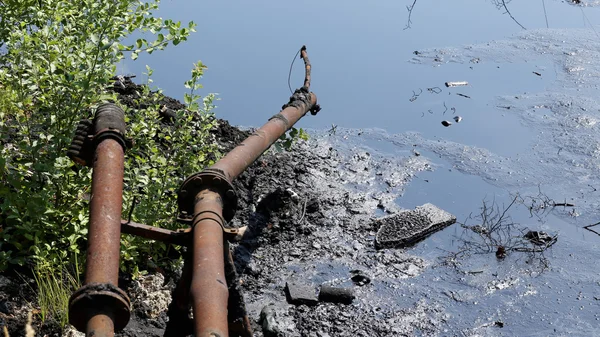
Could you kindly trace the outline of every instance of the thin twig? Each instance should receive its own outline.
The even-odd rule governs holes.
[[[407,6],[408,14],[407,24],[404,30],[411,28],[411,24],[412,22],[411,20],[412,12],[417,1],[418,0],[414,0],[412,4],[413,5]]]
[[[430,88],[427,88],[427,90],[431,93],[438,94],[442,92],[442,89],[438,87],[434,87]]]
[[[600,222],[597,222],[597,223],[585,226],[583,228],[587,230],[597,234],[598,235],[600,235],[600,233],[590,228],[598,225],[600,225]]]
[[[422,93],[423,91],[420,87],[419,90],[420,90],[418,94],[413,90],[413,95],[409,100],[410,102],[414,102]]]
[[[545,18],[547,28],[549,28],[548,18],[546,10],[545,1],[546,0],[542,0],[543,7]]]
[[[505,0],[501,0],[502,5],[506,11],[506,14],[508,14],[514,22],[518,24],[522,29],[526,30],[526,29],[523,25],[519,23],[511,13],[507,7]]]
[[[128,220],[127,223],[129,224],[131,221],[132,215],[135,207],[137,203],[137,196],[134,196],[132,202],[129,212],[128,216]]]

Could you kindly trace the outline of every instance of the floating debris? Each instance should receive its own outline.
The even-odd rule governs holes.
[[[466,81],[459,81],[455,82],[445,82],[445,86],[448,87],[466,86],[468,85],[468,82]]]
[[[432,88],[427,88],[427,89],[430,93],[437,94],[441,93],[442,91],[442,89],[438,87],[430,87]]]
[[[547,232],[537,231],[528,231],[523,237],[528,240],[533,244],[539,246],[544,246],[548,247],[554,244],[557,240],[557,236],[552,236],[546,233]]]
[[[363,286],[368,284],[372,281],[371,280],[363,271],[359,270],[354,270],[350,271],[351,275],[351,279],[353,283],[359,286]]]
[[[460,116],[454,116],[453,118],[456,123],[458,123],[462,121],[462,117]]]
[[[459,93],[456,94],[459,96],[464,97],[470,99],[471,97],[467,95]]]
[[[409,210],[375,220],[375,227],[379,227],[376,237],[376,249],[405,247],[425,238],[433,233],[442,229],[456,222],[456,217],[432,204],[428,203],[418,207],[413,210]]]
[[[497,258],[500,259],[504,259],[506,256],[506,249],[502,246],[498,246],[496,253],[495,253]]]
[[[451,125],[452,125],[452,123],[448,121],[445,120],[441,122],[442,125],[446,127],[447,127]]]
[[[534,74],[538,76],[542,76],[542,74],[538,72],[533,71]]]

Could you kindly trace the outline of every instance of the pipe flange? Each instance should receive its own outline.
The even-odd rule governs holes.
[[[178,203],[180,218],[192,218],[194,213],[195,198],[198,193],[203,190],[209,188],[219,193],[223,201],[223,217],[227,223],[232,220],[236,212],[238,203],[236,191],[232,183],[228,180],[223,171],[209,168],[201,172],[194,174],[186,179],[181,186],[178,193]]]
[[[116,286],[108,283],[89,283],[78,289],[69,299],[69,323],[75,327],[78,331],[85,332],[89,320],[92,316],[101,312],[107,308],[113,312],[114,322],[114,331],[117,332],[123,330],[130,320],[130,307],[131,303],[129,298],[125,292]]]

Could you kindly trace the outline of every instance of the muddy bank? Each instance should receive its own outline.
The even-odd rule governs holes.
[[[406,308],[399,308],[376,290],[381,287],[400,290],[402,280],[418,275],[429,262],[399,250],[375,250],[374,239],[378,229],[372,222],[379,214],[399,211],[393,201],[414,173],[428,168],[427,161],[418,157],[384,163],[372,159],[368,152],[339,153],[324,139],[314,139],[308,142],[296,145],[293,152],[269,153],[242,175],[236,184],[241,196],[241,206],[234,223],[248,225],[250,229],[234,251],[237,267],[246,297],[246,302],[257,333],[262,329],[256,324],[264,306],[273,302],[280,331],[287,336],[329,335],[337,336],[349,333],[367,336],[413,335],[418,329],[423,333],[436,331],[444,318],[442,311],[423,302],[411,303]],[[323,303],[312,306],[287,304],[284,288],[288,280],[295,280],[314,287],[325,285],[353,288],[356,298],[351,305]],[[351,278],[356,269],[368,276],[371,282],[361,286],[354,283]],[[379,189],[379,185],[387,185],[388,189]]]
[[[386,336],[423,334],[433,336],[447,317],[438,305],[422,301],[410,301],[400,306],[386,298],[391,291],[402,297],[402,284],[406,279],[418,275],[430,262],[396,249],[375,250],[375,239],[378,228],[373,222],[376,217],[401,211],[394,201],[416,172],[431,169],[428,160],[414,155],[392,159],[375,158],[364,150],[338,152],[325,137],[318,137],[295,144],[291,151],[269,150],[235,182],[239,198],[239,208],[232,225],[238,227],[249,226],[241,242],[232,245],[236,267],[255,336],[263,336],[263,325],[268,326],[266,336],[338,336],[350,333],[361,336]],[[171,292],[178,277],[177,273],[164,276],[159,274],[132,281],[124,276],[122,286],[132,299],[132,318],[126,329],[116,336],[162,336],[169,318],[166,314]],[[23,336],[27,312],[36,309],[32,279],[25,283],[11,276],[0,287],[0,317],[0,325],[8,325],[10,336]],[[348,289],[354,298],[351,304],[323,302],[297,305],[288,304],[284,290],[286,282],[296,282],[317,291],[322,285]],[[248,136],[249,132],[238,129],[221,120],[213,135],[224,153]],[[116,88],[123,103],[133,106],[140,88],[125,78]],[[61,336],[59,326],[48,323],[41,325],[38,318],[33,324],[39,336]],[[165,124],[169,123],[169,111],[181,108],[181,103],[169,98],[160,98]],[[270,312],[269,324],[263,324],[260,313],[267,304],[272,304],[266,311]],[[76,332],[68,331],[62,335],[77,336]]]

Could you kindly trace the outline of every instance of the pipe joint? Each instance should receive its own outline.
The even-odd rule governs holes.
[[[98,314],[110,314],[114,319],[114,331],[117,332],[125,328],[130,318],[130,300],[126,293],[115,285],[108,283],[90,283],[78,289],[69,299],[69,323],[75,327],[78,331],[86,331],[86,326],[91,318]]]
[[[196,202],[196,195],[207,188],[220,194],[223,203],[223,217],[227,223],[232,220],[237,210],[237,205],[238,201],[236,192],[234,186],[221,170],[208,168],[201,172],[194,174],[186,179],[181,186],[178,192],[179,219],[192,219],[194,212],[194,206]]]
[[[124,112],[119,106],[113,103],[106,103],[101,105],[97,108],[94,120],[84,119],[79,122],[76,128],[75,135],[66,154],[75,162],[84,166],[92,166],[96,146],[106,139],[114,139],[122,146],[124,151],[132,145],[132,141],[125,138],[126,128]]]
[[[101,105],[97,108],[94,120],[94,143],[98,144],[107,138],[111,138],[117,141],[122,146],[124,150],[127,148],[127,143],[125,139],[126,126],[124,116],[124,111],[117,105],[113,103],[106,103]]]

